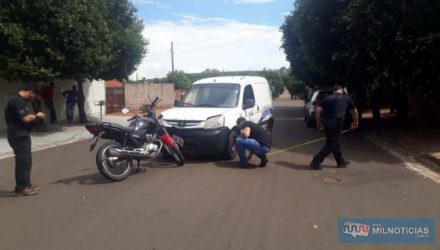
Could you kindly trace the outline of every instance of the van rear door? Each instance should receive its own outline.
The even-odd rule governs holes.
[[[253,88],[251,84],[249,84],[245,86],[243,93],[243,100],[242,107],[245,113],[246,119],[255,123],[258,123],[259,115],[257,109],[257,105],[255,97]]]
[[[256,108],[258,116],[254,118],[256,119],[256,123],[262,123],[270,118],[272,113],[272,101],[271,92],[269,86],[267,82],[258,82],[253,84],[255,97],[256,101]]]

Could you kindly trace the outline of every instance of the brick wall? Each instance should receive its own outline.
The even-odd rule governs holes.
[[[146,104],[150,104],[152,100],[158,97],[163,100],[158,105],[159,108],[166,108],[170,107],[174,105],[174,85],[170,83],[125,83],[125,99],[126,105],[129,109],[133,111],[137,111],[141,109],[142,105]],[[151,100],[150,102],[149,96]]]

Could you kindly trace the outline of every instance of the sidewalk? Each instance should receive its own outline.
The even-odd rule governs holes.
[[[48,125],[48,131],[42,132],[33,131],[31,135],[32,141],[32,151],[36,151],[48,148],[54,147],[71,143],[78,141],[90,139],[93,136],[85,129],[84,124],[72,123],[74,124],[68,124],[65,122],[58,122],[60,123]],[[0,131],[0,159],[9,157],[14,156],[12,150],[7,141],[6,131]],[[102,120],[108,122],[118,123],[122,125],[127,125],[127,119],[131,117],[127,116],[122,116],[104,115]],[[88,117],[89,122],[95,122],[99,120],[99,117]]]
[[[408,160],[416,162],[437,172],[440,172],[440,129],[413,129],[410,122],[406,123],[398,122],[387,114],[384,115],[382,121],[375,122],[367,115],[362,121],[362,127],[360,130],[365,138],[380,146],[386,150],[390,149],[395,151],[407,158]]]

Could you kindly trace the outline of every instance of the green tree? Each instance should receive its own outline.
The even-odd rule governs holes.
[[[15,1],[0,1],[0,77],[11,80],[20,80],[24,81],[31,80],[46,80],[52,78],[58,74],[52,67],[52,62],[57,63],[61,62],[62,58],[56,50],[51,49],[52,41],[49,33],[51,28],[47,24],[54,12],[50,0],[30,1],[19,0]],[[46,13],[44,16],[39,13]]]
[[[385,88],[392,88],[403,102],[397,107],[405,112],[406,102],[405,95],[409,93],[416,94],[428,100],[432,100],[440,94],[440,72],[436,69],[440,61],[440,2],[427,0],[416,1],[404,0],[296,0],[295,9],[286,18],[284,24],[280,27],[283,34],[283,48],[290,63],[294,76],[310,86],[326,86],[338,83],[345,85],[356,94],[359,103],[364,103],[366,89],[379,90]]]
[[[0,1],[0,77],[16,80],[46,80],[55,78],[74,79],[78,82],[79,98],[78,103],[80,122],[87,122],[84,107],[83,82],[87,79],[123,79],[133,72],[145,53],[146,41],[141,37],[142,23],[135,15],[136,10],[128,0],[94,0],[90,1],[76,0],[39,0],[33,1],[17,0],[17,1]]]
[[[297,79],[292,75],[287,74],[287,72],[286,72],[281,75],[282,76],[282,80],[284,85],[288,91],[291,97],[292,100],[294,96],[296,96],[302,98],[306,97],[307,96],[305,84],[301,81]]]
[[[272,93],[272,97],[275,98],[279,96],[283,93],[284,89],[284,85],[283,80],[279,71],[271,70],[264,70],[266,71],[262,71],[258,72],[258,75],[265,77],[269,83]]]
[[[176,71],[175,74],[175,89],[177,89],[188,90],[191,85],[191,82],[189,78],[185,72],[183,71]],[[173,76],[172,72],[170,72],[167,74],[167,78],[168,82],[172,82],[173,80]]]
[[[282,46],[291,65],[292,71],[297,78],[312,87],[317,86],[330,86],[337,83],[344,84],[345,80],[344,75],[345,67],[337,59],[334,54],[340,51],[342,46],[341,39],[345,34],[345,28],[340,23],[340,13],[345,7],[348,1],[332,0],[304,0],[295,2],[295,9],[291,14],[287,16],[284,23],[281,27],[283,34]]]

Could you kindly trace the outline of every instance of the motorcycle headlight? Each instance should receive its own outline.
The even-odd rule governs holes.
[[[224,126],[224,121],[225,119],[223,115],[218,115],[220,116],[216,116],[208,118],[205,123],[205,129],[214,129],[219,128]]]

